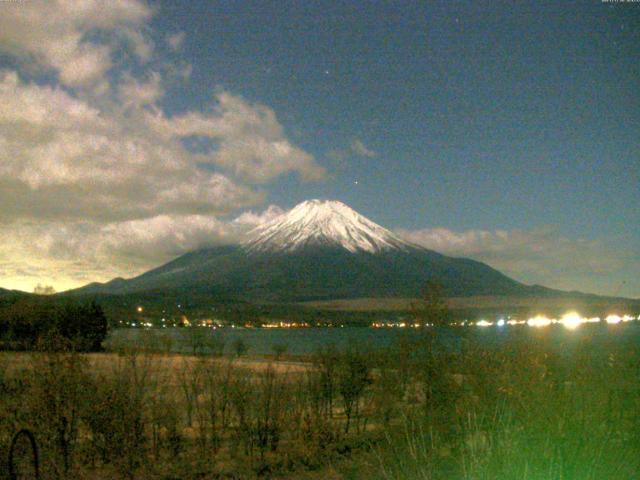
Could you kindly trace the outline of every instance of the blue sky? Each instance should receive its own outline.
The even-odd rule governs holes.
[[[161,31],[173,28],[194,33],[186,38],[184,54],[195,61],[193,80],[202,85],[219,85],[273,108],[290,135],[334,174],[329,182],[306,186],[285,178],[271,188],[269,199],[286,206],[313,195],[339,197],[393,227],[423,227],[425,221],[458,229],[559,225],[567,234],[591,236],[614,230],[632,235],[640,218],[638,187],[640,139],[640,62],[640,17],[635,6],[608,6],[597,2],[569,5],[525,5],[507,8],[494,2],[381,8],[349,2],[331,5],[309,2],[243,2],[231,8],[203,2],[186,10],[176,4],[156,20]],[[348,145],[355,137],[379,154],[375,159],[353,158],[337,163],[327,153]],[[176,96],[169,105],[177,110],[206,100],[211,91],[201,87]]]
[[[56,145],[60,164],[26,159],[36,166],[28,172],[12,167],[15,184],[0,185],[0,194],[25,189],[0,227],[47,239],[36,253],[18,242],[0,251],[0,286],[27,289],[35,280],[62,288],[117,274],[129,276],[194,247],[241,238],[240,223],[247,228],[273,213],[314,197],[339,199],[377,222],[433,249],[485,261],[522,281],[556,287],[639,297],[640,217],[640,5],[631,3],[545,2],[514,5],[492,2],[202,2],[125,2],[109,13],[89,0],[84,13],[57,17],[68,2],[0,5],[6,24],[0,36],[0,70],[18,75],[11,97],[46,101],[45,86],[65,95],[59,114],[66,120],[73,103],[93,108],[114,126],[97,125],[80,139],[65,137],[64,145],[75,144],[73,168]],[[163,152],[180,156],[180,182],[168,185],[169,166],[153,170],[165,160],[154,160],[144,169],[117,167],[123,148],[109,145],[110,157],[96,157],[103,173],[87,200],[73,183],[89,160],[82,161],[82,148],[91,149],[97,131],[117,144],[163,145]],[[137,185],[146,170],[155,189],[182,192],[198,178],[190,197],[157,198]],[[120,191],[118,199],[95,200],[110,167],[115,173],[107,191]],[[51,268],[19,265],[37,255]],[[39,180],[49,168],[60,176],[54,184]],[[46,31],[56,31],[69,42],[60,45]],[[3,130],[14,132],[17,119],[7,119]],[[74,209],[50,205],[72,201],[82,206]],[[40,12],[24,21],[19,8]],[[125,132],[111,138],[116,125],[128,124]],[[216,180],[220,195],[204,192]],[[12,136],[7,143],[17,148],[21,137]],[[77,245],[91,243],[79,257]],[[130,239],[139,239],[143,255]],[[67,273],[55,276],[53,265]]]

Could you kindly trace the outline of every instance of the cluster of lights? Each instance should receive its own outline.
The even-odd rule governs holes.
[[[131,327],[144,327],[148,328],[153,327],[153,324],[150,322],[139,322],[141,323],[135,322],[126,322],[126,325],[128,325]]]
[[[586,323],[598,323],[602,320],[598,317],[583,317],[575,312],[568,312],[558,319],[548,317],[544,315],[537,315],[526,320],[500,318],[495,322],[482,319],[475,322],[466,320],[453,324],[460,326],[474,325],[480,327],[489,327],[494,325],[500,327],[507,325],[526,325],[534,327],[544,327],[554,324],[560,324],[571,331]],[[400,321],[394,322],[384,322],[380,321],[371,323],[372,328],[419,328],[423,326],[433,326],[428,323],[422,323]],[[263,324],[262,328],[305,328],[311,326],[306,322],[294,322],[281,321]],[[184,314],[181,319],[182,326],[199,326],[213,328],[221,327],[220,321],[208,319],[192,323]],[[619,323],[640,320],[640,316],[610,314],[603,320],[608,324],[614,325]],[[125,322],[132,327],[152,327],[152,322]],[[141,314],[144,310],[143,306],[137,306],[136,311]],[[166,319],[162,318],[162,327],[166,329]],[[335,325],[327,324],[328,328]],[[248,328],[253,325],[244,325]],[[235,324],[230,326],[235,329]]]
[[[377,328],[419,328],[423,325],[419,323],[403,322],[373,322],[370,327]],[[433,326],[427,323],[423,326]]]
[[[507,320],[501,318],[496,323],[482,319],[475,322],[475,326],[483,327],[487,327],[495,325],[501,327],[505,325],[521,325],[525,324],[534,327],[545,327],[554,324],[559,324],[570,330],[575,329],[581,325],[587,323],[597,323],[601,322],[600,317],[584,317],[575,312],[568,312],[558,319],[540,315],[524,320],[511,319]],[[640,320],[640,315],[636,317],[629,315],[622,316],[611,314],[605,318],[606,323],[611,324],[616,324],[622,322],[629,322],[635,320]]]
[[[612,315],[608,315],[605,320],[609,324],[617,324],[621,322],[629,322],[635,320],[634,316],[628,315],[621,316],[613,314]],[[640,320],[640,314],[636,319]]]
[[[292,322],[278,321],[280,322],[275,322],[262,324],[262,328],[306,328],[310,325],[306,322]]]
[[[193,326],[202,327],[212,328],[215,329],[219,327],[222,327],[222,323],[219,320],[215,319],[204,319],[193,322]]]
[[[584,317],[575,312],[569,312],[558,318],[550,318],[544,315],[537,315],[526,320],[521,320],[509,317],[505,318],[500,318],[496,321],[489,321],[485,319],[481,319],[477,321],[471,321],[465,320],[453,323],[454,326],[468,326],[489,327],[493,326],[502,327],[506,325],[527,325],[533,327],[545,327],[555,324],[559,324],[570,330],[574,330],[583,324],[590,323],[599,323],[602,321],[600,317]],[[428,323],[423,324],[400,321],[400,322],[381,321],[371,322],[371,328],[418,328],[422,326],[434,326]],[[629,315],[622,316],[611,314],[605,318],[606,323],[611,324],[640,320],[640,315],[636,317]],[[263,326],[269,328],[275,328],[279,326],[278,324],[268,324]]]

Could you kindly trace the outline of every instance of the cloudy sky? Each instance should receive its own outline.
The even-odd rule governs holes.
[[[132,276],[194,248],[239,241],[249,229],[308,198],[335,198],[409,239],[444,253],[482,260],[523,282],[640,298],[640,3],[538,2],[517,6],[487,2],[401,2],[384,6],[359,2],[235,2],[112,0],[17,0],[0,2],[0,287],[31,291],[37,283],[62,290],[95,281]]]

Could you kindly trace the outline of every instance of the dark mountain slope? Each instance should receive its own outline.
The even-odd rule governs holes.
[[[162,266],[130,280],[119,279],[103,285],[93,284],[75,291],[78,293],[100,293],[121,294],[146,291],[173,291],[207,293],[217,297],[270,301],[298,301],[319,299],[368,297],[416,297],[429,279],[443,284],[447,294],[453,296],[526,294],[530,288],[512,280],[488,266],[472,260],[450,258],[427,250],[385,251],[373,254],[366,252],[350,252],[336,247],[312,247],[284,253],[272,252],[248,252],[240,246],[229,246],[192,252]]]
[[[69,293],[76,294],[124,294],[148,292],[178,293],[187,299],[189,294],[214,298],[266,302],[294,302],[312,300],[371,297],[417,297],[428,281],[440,282],[448,296],[499,295],[530,295],[553,294],[552,290],[541,287],[529,287],[511,279],[485,264],[468,259],[448,257],[409,243],[339,202],[312,200],[301,203],[290,211],[255,229],[244,244],[206,249],[188,253],[168,263],[129,280],[118,278],[104,284],[92,284]]]

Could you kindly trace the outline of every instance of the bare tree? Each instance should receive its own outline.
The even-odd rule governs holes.
[[[433,281],[428,281],[423,290],[421,298],[417,301],[411,304],[411,312],[414,320],[424,326],[428,325],[433,326],[444,326],[450,324],[450,314],[442,285]]]

